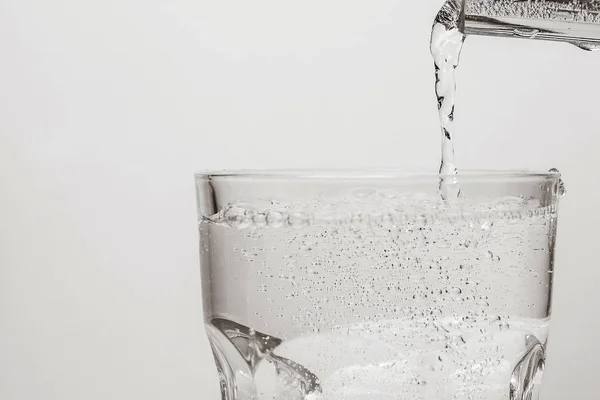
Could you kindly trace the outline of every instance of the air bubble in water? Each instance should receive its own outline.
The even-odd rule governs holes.
[[[501,321],[499,324],[500,331],[501,330],[508,330],[510,327],[509,323],[505,321]]]
[[[454,287],[449,290],[449,291],[451,295],[457,296],[461,294],[462,292],[462,290],[461,289],[457,287]]]
[[[255,227],[259,228],[267,226],[266,215],[262,213],[258,213],[254,215],[252,219]]]
[[[266,216],[266,221],[269,226],[273,228],[278,228],[283,226],[284,222],[284,218],[282,213],[277,211],[270,211]]]
[[[307,223],[307,217],[304,213],[300,212],[294,212],[289,215],[287,221],[288,219],[288,222],[289,226],[299,228],[305,226]]]
[[[248,209],[244,207],[235,206],[231,206],[224,210],[224,220],[231,226],[238,229],[243,229],[251,226],[252,222],[252,216],[248,213]]]
[[[481,225],[482,237],[482,239],[485,240],[489,239],[493,225],[493,223],[486,221]]]

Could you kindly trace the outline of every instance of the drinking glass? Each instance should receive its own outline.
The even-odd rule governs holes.
[[[233,171],[196,175],[204,320],[219,377],[222,400],[526,400],[537,400],[543,371],[550,318],[557,207],[563,188],[559,172],[507,172],[467,171],[451,178],[461,194],[446,200],[439,195],[440,174],[405,173],[396,171]]]

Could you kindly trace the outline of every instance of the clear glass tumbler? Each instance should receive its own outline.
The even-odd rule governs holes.
[[[204,173],[196,177],[199,212],[204,319],[220,380],[223,400],[536,400],[543,371],[550,314],[557,205],[562,189],[559,173],[463,172],[459,175],[460,197],[444,201],[438,193],[440,175],[403,173],[392,171],[290,171],[268,172]]]

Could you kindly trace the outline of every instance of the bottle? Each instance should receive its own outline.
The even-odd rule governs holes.
[[[517,37],[566,42],[571,43],[587,50],[595,50],[600,49],[600,0],[448,0],[460,9],[459,29],[466,35],[481,35],[511,37]]]

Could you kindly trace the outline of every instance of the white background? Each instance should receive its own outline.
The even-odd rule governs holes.
[[[217,380],[202,324],[193,173],[204,169],[294,167],[390,167],[436,170],[440,144],[433,91],[433,70],[428,48],[430,25],[441,1],[375,0],[233,1],[199,0],[1,0],[0,15],[0,400],[74,399],[217,399]],[[459,74],[457,155],[461,168],[560,168],[569,191],[561,210],[553,326],[543,400],[596,399],[600,292],[597,287],[600,275],[597,264],[598,174],[593,170],[600,141],[599,78],[600,56],[562,44],[471,37],[466,43]]]

